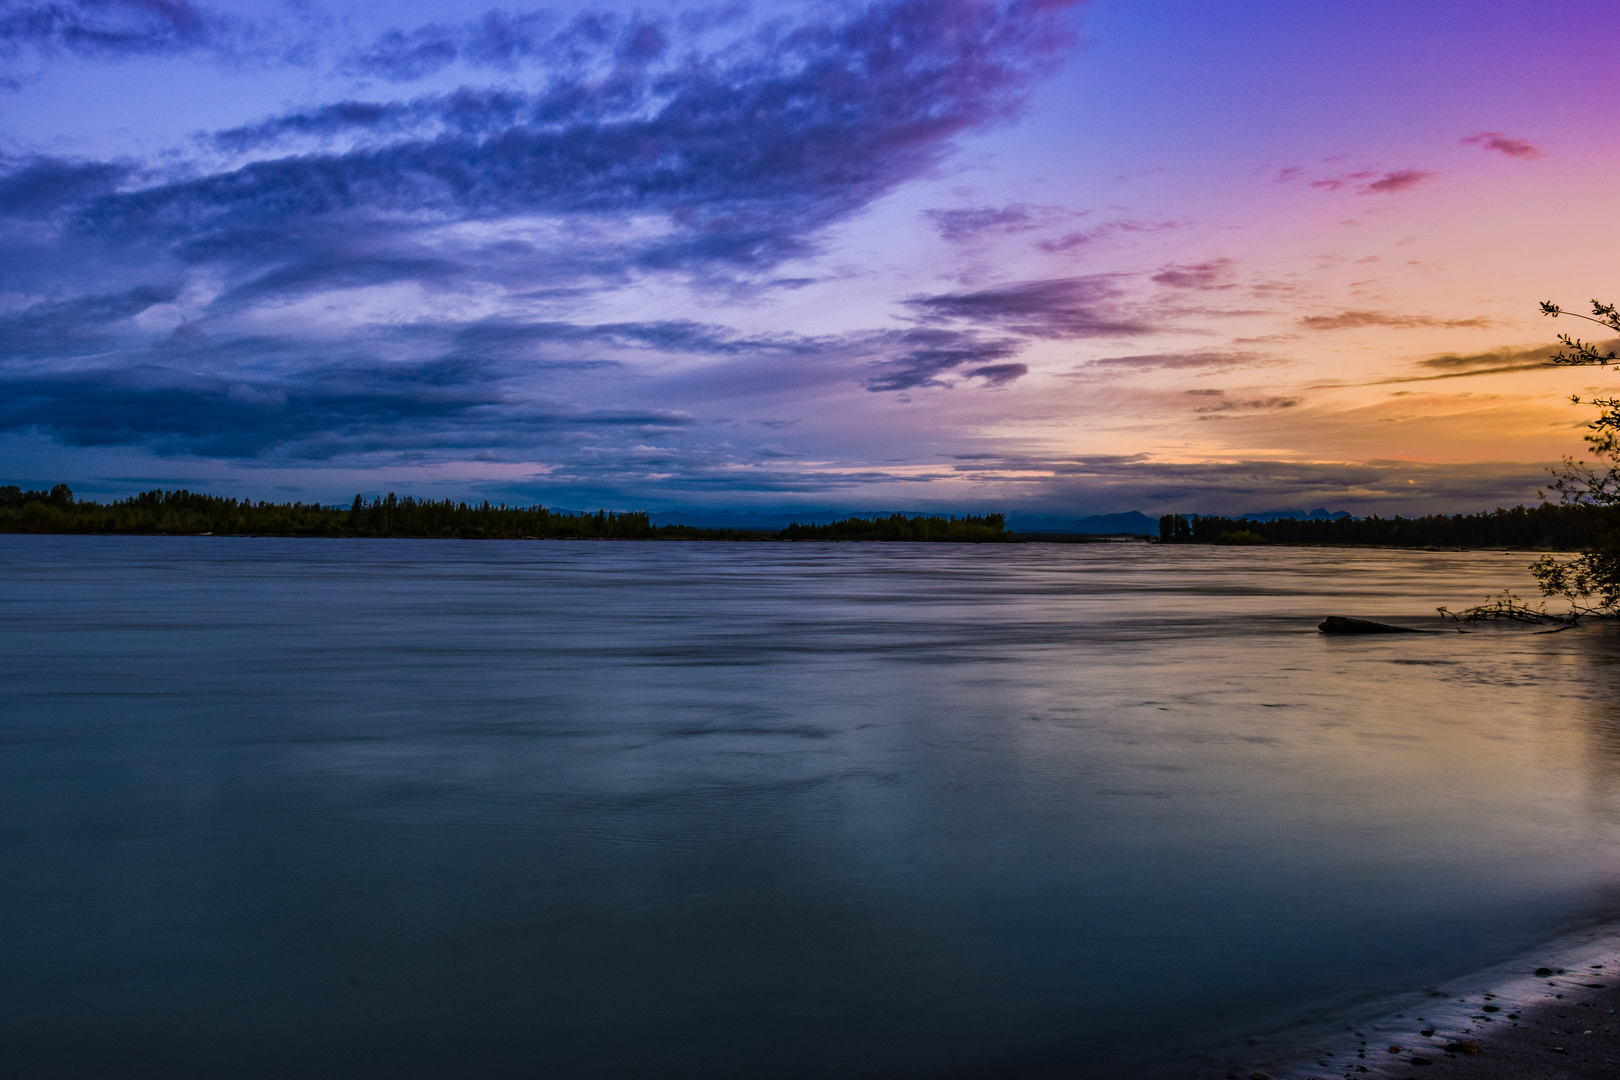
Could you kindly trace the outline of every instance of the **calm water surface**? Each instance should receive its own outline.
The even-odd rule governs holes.
[[[1313,627],[1327,613],[1418,621],[1507,585],[1530,595],[1525,554],[1123,547],[364,541],[0,536],[0,1073],[11,1076],[919,1077],[1090,1075],[1173,1057],[1266,1018],[1432,981],[1501,957],[1613,903],[1620,874],[1620,637],[1596,631],[1330,640]]]

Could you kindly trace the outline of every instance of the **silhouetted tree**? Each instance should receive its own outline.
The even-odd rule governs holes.
[[[1620,397],[1596,397],[1583,402],[1598,409],[1585,437],[1593,458],[1591,462],[1565,456],[1562,467],[1554,470],[1551,490],[1557,493],[1560,506],[1582,509],[1592,518],[1587,543],[1579,554],[1569,558],[1544,557],[1531,567],[1544,596],[1562,596],[1571,603],[1571,618],[1586,614],[1609,616],[1620,614]],[[1560,347],[1550,360],[1554,365],[1606,367],[1620,359],[1620,353],[1568,334],[1558,335]],[[1620,333],[1620,309],[1593,299],[1591,316],[1568,312],[1552,302],[1542,302],[1541,311],[1551,318],[1568,314]],[[1584,404],[1579,395],[1573,395],[1572,404]]]

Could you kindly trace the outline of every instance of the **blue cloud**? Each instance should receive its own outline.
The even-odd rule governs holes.
[[[106,330],[158,304],[173,300],[177,293],[173,287],[139,286],[118,294],[82,296],[62,301],[37,303],[9,316],[0,317],[0,342],[4,342],[5,358],[73,355],[90,348],[99,348],[114,338]]]
[[[51,157],[39,157],[10,168],[0,179],[0,217],[21,218],[46,217],[66,206],[82,204],[91,199],[111,194],[131,171],[127,164],[112,162],[77,162]]]
[[[381,451],[423,452],[568,442],[597,429],[628,429],[641,433],[690,426],[693,417],[678,410],[582,408],[508,393],[499,372],[474,359],[447,357],[421,363],[356,362],[316,366],[275,377],[204,374],[152,361],[89,369],[0,376],[0,431],[42,431],[70,446],[137,445],[165,454],[182,453],[224,458],[253,458],[271,454],[308,461]]]
[[[0,161],[0,289],[27,302],[0,317],[0,431],[39,432],[70,446],[133,445],[164,454],[293,460],[547,447],[558,461],[616,460],[660,433],[693,432],[718,395],[841,383],[854,392],[1009,383],[1028,371],[1015,357],[1030,336],[1082,334],[1083,313],[1113,303],[1107,287],[1081,280],[912,300],[913,328],[814,335],[748,332],[696,320],[582,321],[568,315],[600,294],[648,280],[723,292],[796,288],[778,264],[816,251],[827,229],[944,161],[962,134],[1014,118],[1034,83],[1070,50],[1064,0],[889,0],[811,21],[723,27],[731,38],[713,45],[714,25],[588,14],[565,24],[548,16],[489,13],[459,25],[400,29],[345,59],[351,70],[402,82],[442,69],[524,69],[528,82],[367,100],[349,96],[203,135],[196,159],[76,160],[41,155]],[[96,55],[226,48],[237,30],[199,8],[115,1],[61,5],[12,35],[18,47],[91,51],[86,20],[119,18],[139,30]],[[684,383],[680,402],[647,388],[614,396],[634,356],[695,358],[725,372]],[[786,484],[790,466],[763,467],[746,449],[706,451],[670,448],[698,477],[746,466],[763,486]],[[352,290],[393,290],[400,296],[452,298],[412,314],[374,314],[341,298]],[[354,316],[324,322],[281,314],[299,303]]]
[[[368,134],[383,141],[340,152],[302,154],[251,162],[233,171],[83,199],[68,231],[72,239],[161,250],[183,262],[279,260],[309,232],[384,230],[392,242],[450,223],[536,213],[563,216],[656,215],[668,231],[625,252],[633,265],[666,270],[707,263],[759,268],[812,249],[817,232],[937,163],[962,131],[1007,119],[1016,112],[1032,79],[1048,68],[1066,34],[1051,7],[905,1],[863,9],[844,22],[798,26],[751,41],[739,51],[652,65],[665,51],[643,43],[645,26],[602,35],[611,77],[558,76],[547,90],[529,95],[463,92],[400,103],[344,102],[221,133],[223,145],[245,147],[294,135]]]
[[[0,61],[11,61],[13,73],[25,66],[17,61],[50,62],[67,56],[85,62],[118,62],[138,58],[186,58],[228,68],[277,65],[311,65],[319,54],[319,37],[325,23],[308,5],[299,5],[292,24],[262,17],[245,17],[186,0],[8,0],[0,5]],[[35,72],[24,78],[0,74],[0,87],[19,90]]]
[[[43,3],[9,3],[0,15],[0,49],[12,53],[25,46],[45,51],[57,51],[96,56],[152,55],[190,51],[211,45],[223,35],[227,23],[220,16],[181,0],[53,0]]]

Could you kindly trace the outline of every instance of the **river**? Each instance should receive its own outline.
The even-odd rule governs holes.
[[[1151,1069],[1307,1010],[1328,1010],[1478,968],[1616,906],[1620,861],[1620,638],[1604,628],[1330,639],[1314,627],[1328,613],[1441,627],[1434,606],[1471,604],[1504,587],[1532,596],[1525,553],[1087,545],[967,545],[373,540],[0,536],[0,1072],[12,1077],[378,1077],[783,1078],[1100,1076]]]

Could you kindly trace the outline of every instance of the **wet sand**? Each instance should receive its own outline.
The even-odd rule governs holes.
[[[1223,1053],[1210,1056],[1179,1075],[1208,1080],[1590,1080],[1620,1077],[1620,927],[1611,924],[1572,935],[1497,967],[1335,1018],[1324,1017],[1304,1026],[1243,1039]]]

